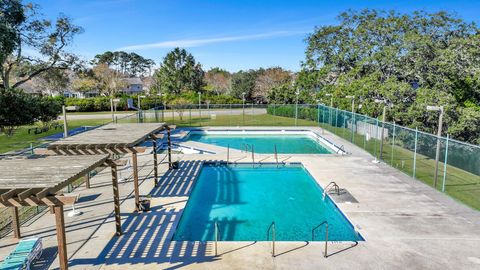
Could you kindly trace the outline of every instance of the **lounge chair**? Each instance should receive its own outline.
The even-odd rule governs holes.
[[[31,263],[37,259],[39,259],[42,253],[43,249],[42,243],[40,238],[29,238],[27,239],[22,239],[17,245],[14,251],[9,254],[0,265],[0,270],[17,270],[24,269],[29,270]]]

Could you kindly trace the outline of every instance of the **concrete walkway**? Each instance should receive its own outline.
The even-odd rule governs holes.
[[[286,159],[290,162],[301,162],[323,188],[332,180],[351,193],[358,203],[338,203],[339,208],[345,213],[365,239],[356,246],[348,242],[329,243],[329,258],[323,258],[324,242],[277,242],[277,255],[271,257],[271,242],[219,242],[219,257],[214,256],[214,243],[176,242],[171,240],[193,186],[194,180],[205,160],[226,160],[225,149],[204,144],[204,148],[214,150],[215,155],[176,155],[174,159],[181,159],[179,170],[167,171],[165,165],[161,165],[162,176],[159,187],[153,187],[153,180],[149,175],[152,169],[151,155],[143,155],[138,159],[144,166],[140,172],[142,177],[141,194],[151,193],[153,210],[147,213],[133,213],[132,182],[128,181],[120,185],[120,194],[124,201],[121,206],[124,235],[116,238],[112,212],[113,208],[110,172],[106,170],[92,178],[93,185],[91,190],[78,189],[84,199],[78,206],[85,214],[76,218],[66,217],[69,264],[71,269],[299,269],[480,269],[480,213],[461,204],[433,189],[384,164],[371,163],[373,157],[361,149],[325,131],[326,138],[346,148],[352,155],[348,156],[326,155],[282,155],[279,159]],[[38,235],[43,237],[47,248],[42,261],[33,269],[57,268],[56,245],[53,215],[46,213],[36,221],[22,228],[23,235]],[[0,239],[0,256],[7,255],[16,241],[10,238]],[[229,158],[249,163],[250,154],[234,150]],[[256,160],[273,161],[272,155],[257,155]],[[321,134],[320,129],[312,128]]]

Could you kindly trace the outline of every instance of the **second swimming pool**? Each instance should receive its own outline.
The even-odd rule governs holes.
[[[234,133],[230,132],[212,132],[208,133],[202,132],[191,132],[186,140],[204,143],[241,150],[245,150],[251,152],[253,147],[255,153],[274,153],[276,148],[277,153],[282,154],[331,154],[333,151],[316,137],[306,132],[300,133],[285,132],[284,134],[279,133],[263,134],[257,131],[253,131],[249,132],[238,132]]]
[[[174,235],[173,240],[182,241],[209,241],[214,239],[215,223],[218,225],[220,240],[225,241],[267,241],[267,231],[272,222],[275,222],[276,232],[276,241],[312,241],[312,229],[326,220],[329,224],[329,241],[358,241],[362,239],[352,225],[331,200],[328,196],[324,198],[322,189],[301,164],[277,167],[273,165],[264,165],[255,168],[250,164],[229,165],[225,164],[212,164],[208,163],[203,165],[190,196]],[[316,240],[325,240],[325,227],[321,226],[316,231]]]

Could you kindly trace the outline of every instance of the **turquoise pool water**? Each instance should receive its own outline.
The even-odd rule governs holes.
[[[210,241],[214,239],[214,225],[217,221],[220,233],[220,241],[267,241],[267,229],[274,220],[276,225],[276,240],[281,241],[311,241],[312,229],[323,221],[327,220],[329,224],[329,241],[341,241],[362,240],[342,213],[328,197],[323,199],[322,190],[302,165],[291,165],[278,168],[274,165],[263,165],[259,168],[252,168],[251,164],[236,165],[215,164],[205,164],[199,174],[173,238],[178,241]],[[325,239],[325,228],[321,227],[315,231],[317,242]]]
[[[262,135],[250,134],[240,135],[234,134],[230,135],[202,134],[193,133],[189,135],[188,140],[211,144],[224,147],[228,146],[234,149],[245,150],[245,145],[249,146],[249,151],[251,151],[251,147],[253,144],[255,153],[274,153],[275,145],[277,148],[277,153],[286,154],[330,154],[331,152],[327,147],[318,143],[311,137],[307,135],[287,135],[289,134],[281,135]]]

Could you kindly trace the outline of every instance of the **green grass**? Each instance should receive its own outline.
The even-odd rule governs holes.
[[[24,126],[20,127],[14,132],[13,136],[7,136],[4,134],[0,134],[0,153],[5,153],[11,151],[19,150],[30,147],[30,144],[37,146],[45,142],[38,139],[57,133],[64,131],[60,128],[54,129],[50,129],[49,131],[38,134],[28,133],[28,129],[32,127],[39,126],[37,125],[31,125],[29,126]],[[90,119],[86,120],[68,120],[68,128],[71,129],[83,126],[91,126],[103,124],[109,121],[108,120],[102,119]]]

